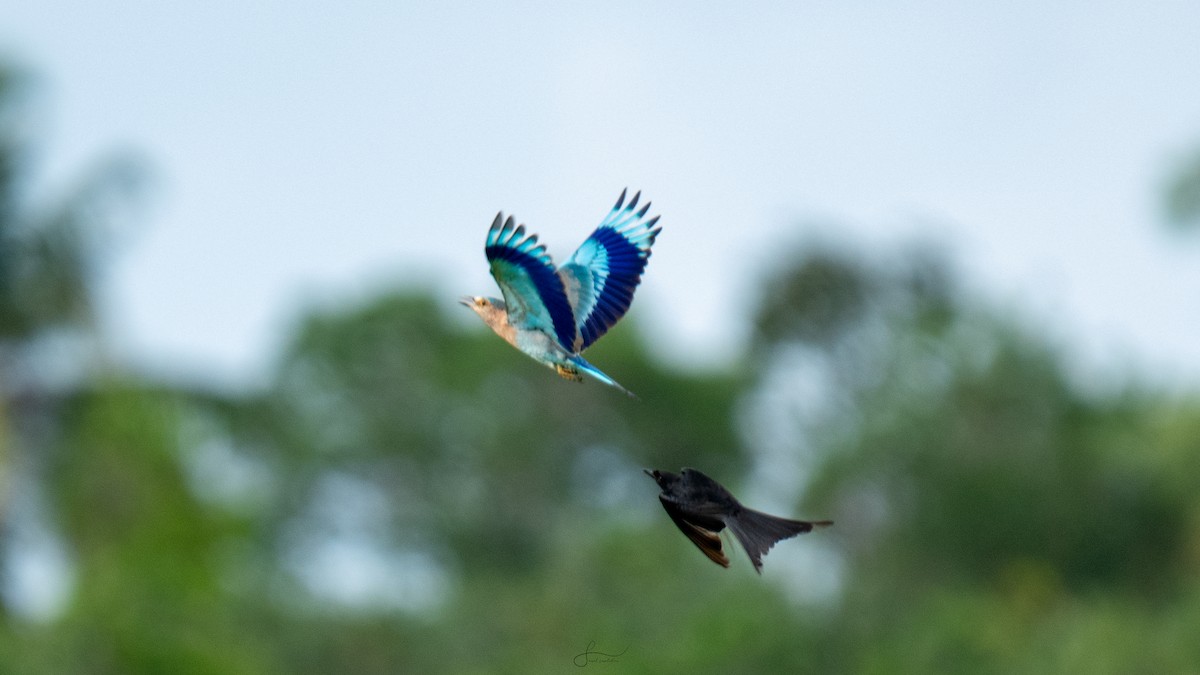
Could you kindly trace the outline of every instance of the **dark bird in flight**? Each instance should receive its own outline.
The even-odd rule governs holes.
[[[724,553],[719,532],[728,526],[749,556],[757,572],[761,574],[762,558],[776,542],[810,531],[815,528],[832,525],[832,521],[803,521],[780,518],[745,507],[724,487],[698,470],[684,467],[679,474],[663,471],[644,469],[645,473],[654,479],[662,490],[659,499],[676,526],[712,561],[724,567],[729,567],[730,562]]]

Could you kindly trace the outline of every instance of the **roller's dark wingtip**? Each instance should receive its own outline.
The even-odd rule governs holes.
[[[620,210],[623,204],[627,194],[627,188],[623,188],[622,192],[619,197],[613,209],[616,210]]]

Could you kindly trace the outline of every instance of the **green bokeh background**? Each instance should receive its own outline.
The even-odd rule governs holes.
[[[749,338],[741,358],[718,371],[683,371],[665,366],[646,349],[635,313],[587,355],[641,397],[634,402],[601,385],[565,383],[478,326],[464,329],[455,300],[421,288],[395,288],[345,307],[315,309],[298,321],[268,383],[251,391],[223,391],[158,380],[109,358],[92,312],[95,276],[111,236],[104,205],[137,196],[141,174],[123,163],[103,164],[57,204],[28,204],[23,187],[33,152],[20,132],[22,74],[0,69],[0,549],[0,673],[412,673],[573,672],[588,646],[614,660],[585,663],[591,671],[644,673],[1184,673],[1200,671],[1200,403],[1194,392],[1162,391],[1133,372],[1099,385],[1071,369],[1072,347],[1008,308],[972,294],[947,253],[927,244],[899,248],[884,266],[835,243],[800,241],[763,274],[745,317]],[[728,571],[711,564],[673,528],[641,468],[701,467],[757,507],[797,517],[834,519],[835,527],[777,545],[758,577],[738,550]],[[11,567],[35,537],[55,541],[69,568],[62,606],[43,616],[21,609]],[[1186,166],[1163,193],[1168,212],[1184,228],[1194,219],[1199,174]]]

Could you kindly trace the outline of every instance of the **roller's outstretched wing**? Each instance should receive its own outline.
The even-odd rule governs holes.
[[[500,288],[506,305],[509,323],[520,329],[537,329],[555,337],[565,349],[572,352],[578,334],[571,306],[566,297],[562,281],[543,245],[538,243],[536,234],[526,237],[523,225],[514,227],[514,220],[510,215],[506,220],[502,213],[498,213],[488,232],[485,250],[492,274]]]
[[[558,271],[572,308],[577,334],[571,348],[574,353],[580,353],[607,332],[628,310],[649,258],[652,246],[662,227],[656,225],[660,217],[645,218],[650,206],[649,201],[638,211],[639,192],[626,204],[624,190],[608,216]]]

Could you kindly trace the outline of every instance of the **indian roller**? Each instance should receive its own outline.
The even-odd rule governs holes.
[[[504,300],[479,296],[465,296],[459,301],[476,312],[491,329],[522,352],[554,370],[565,379],[581,382],[585,374],[630,395],[634,395],[583,358],[580,354],[606,333],[628,310],[660,229],[657,216],[646,220],[650,202],[637,209],[640,191],[627,203],[625,189],[608,215],[562,267],[555,269],[551,259],[535,234],[526,235],[524,224],[514,226],[514,218],[498,212],[487,234],[485,253]]]

